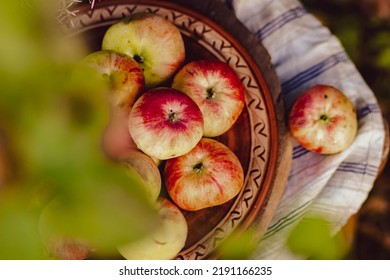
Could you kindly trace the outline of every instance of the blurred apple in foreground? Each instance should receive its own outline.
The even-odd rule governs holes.
[[[211,137],[219,136],[231,128],[238,118],[244,108],[245,102],[245,92],[241,81],[232,68],[225,62],[214,60],[201,60],[191,62],[181,68],[174,78],[172,87],[177,89],[185,93],[189,96],[197,103],[201,110],[204,117],[204,136]]]
[[[238,194],[243,186],[244,178],[243,170],[240,161],[230,149],[221,143],[213,139],[203,138],[194,149],[182,156],[168,160],[166,163],[164,172],[166,187],[169,195],[176,204],[184,210],[193,211],[222,204],[228,201]]]
[[[53,216],[53,211],[56,207],[56,203],[49,203],[43,210],[40,217],[39,224],[39,233],[44,246],[49,254],[51,258],[62,260],[79,260],[86,259],[94,254],[94,248],[90,245],[88,241],[82,238],[73,236],[57,230],[53,230],[51,227]]]
[[[294,103],[289,115],[288,124],[292,135],[300,145],[311,151],[323,154],[334,154],[345,150],[353,141],[357,133],[358,125],[356,111],[354,106],[350,100],[339,90],[329,85],[316,85],[308,90],[301,96]]]
[[[160,193],[161,187],[161,177],[160,172],[155,162],[152,158],[145,154],[141,151],[136,149],[132,149],[127,152],[121,156],[121,159],[129,169],[129,172],[134,172],[138,175],[145,187],[147,193],[152,201],[156,201]]]
[[[129,260],[166,260],[171,259],[177,255],[184,246],[187,237],[188,229],[187,223],[180,209],[166,198],[161,197],[158,201],[160,221],[156,229],[151,234],[132,243],[125,245],[118,246],[119,253],[125,258]]]
[[[115,51],[129,55],[133,58],[141,65],[145,75],[146,85],[149,88],[154,87],[168,80],[182,64],[185,58],[185,49],[183,40],[180,32],[178,28],[168,20],[161,16],[154,14],[146,14],[136,14],[109,27],[104,36],[102,44],[102,49]]]
[[[162,160],[182,155],[193,149],[202,137],[204,124],[202,114],[199,108],[193,100],[181,92],[171,88],[156,88],[144,93],[137,101],[134,105],[130,113],[129,120],[129,129],[131,136],[138,148],[151,157]]]

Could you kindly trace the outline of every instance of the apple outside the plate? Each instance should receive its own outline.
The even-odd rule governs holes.
[[[291,133],[298,143],[308,150],[323,154],[334,154],[345,150],[353,141],[357,133],[358,125],[356,111],[354,106],[350,100],[339,90],[334,87],[327,85],[316,85],[307,90],[304,94],[299,97],[293,105],[289,115],[288,124]]]
[[[160,222],[156,229],[151,234],[132,243],[122,245],[118,247],[118,251],[125,259],[132,260],[166,260],[171,259],[177,255],[184,246],[187,238],[188,228],[186,220],[180,209],[166,198],[161,197],[158,201]]]
[[[214,60],[200,60],[193,61],[185,65],[175,76],[173,82],[172,87],[177,89],[185,93],[189,96],[197,103],[201,110],[204,117],[204,136],[209,137],[219,136],[231,128],[238,118],[244,108],[245,102],[245,92],[241,81],[232,68],[225,62]]]
[[[164,160],[182,155],[193,149],[202,137],[204,123],[202,114],[199,108],[193,100],[183,93],[174,89],[162,87],[150,90],[146,92],[137,100],[132,109],[129,116],[129,129],[131,136],[138,148],[148,155],[157,159]]]
[[[243,186],[244,176],[243,169],[239,160],[233,152],[225,145],[215,140],[206,138],[202,138],[194,149],[182,156],[167,160],[164,170],[165,182],[168,194],[176,204],[182,209],[190,211],[194,211],[222,204],[228,201],[237,195]]]
[[[104,36],[102,45],[102,49],[111,50],[131,56],[139,63],[144,71],[146,84],[147,88],[155,87],[168,80],[182,64],[185,58],[185,48],[183,39],[178,28],[168,20],[156,14],[136,14],[109,27]]]

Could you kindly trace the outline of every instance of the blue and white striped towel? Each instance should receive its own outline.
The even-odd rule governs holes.
[[[325,156],[309,152],[294,142],[292,166],[285,192],[263,240],[253,254],[253,259],[294,259],[300,257],[291,253],[286,246],[287,235],[305,214],[321,215],[332,223],[333,232],[338,231],[361,206],[373,186],[381,160],[385,134],[381,112],[375,97],[345,52],[338,39],[313,16],[296,0],[234,0],[225,2],[232,7],[238,19],[260,39],[270,54],[280,80],[287,111],[291,108],[292,104],[304,90],[318,83],[333,85],[343,91],[357,107],[359,122],[359,131],[354,143],[345,151],[337,155]]]

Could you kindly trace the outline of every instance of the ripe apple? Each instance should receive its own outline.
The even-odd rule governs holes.
[[[164,171],[165,181],[168,194],[177,205],[184,210],[193,211],[222,204],[230,200],[239,193],[243,186],[244,176],[243,169],[239,160],[233,152],[225,145],[215,140],[206,138],[202,138],[195,148],[185,155],[167,160]]]
[[[102,44],[102,49],[115,51],[126,54],[134,58],[141,65],[145,75],[146,85],[149,88],[155,87],[168,80],[177,70],[182,64],[185,58],[185,52],[184,41],[178,28],[168,20],[161,16],[154,14],[137,14],[112,25],[105,33]]]
[[[162,87],[148,90],[137,100],[132,109],[129,116],[129,129],[131,136],[138,148],[151,157],[162,160],[182,155],[193,149],[202,137],[204,123],[202,114],[199,108],[193,100],[181,92],[171,88]]]
[[[98,51],[92,53],[85,57],[81,63],[82,67],[87,67],[95,71],[97,75],[108,82],[111,90],[109,98],[110,104],[113,110],[122,110],[129,113],[131,108],[135,101],[141,94],[145,85],[145,80],[143,72],[139,64],[132,58],[126,55],[117,53],[112,51]]]
[[[138,176],[144,185],[147,193],[151,200],[152,201],[156,201],[160,193],[161,187],[161,177],[160,172],[155,162],[152,158],[145,154],[141,151],[137,149],[131,149],[121,156],[122,162],[129,168],[129,172]]]
[[[316,85],[309,89],[295,101],[289,115],[288,124],[292,135],[300,145],[311,151],[323,154],[332,154],[340,152],[346,149],[353,141],[357,133],[358,125],[356,111],[354,106],[350,100],[339,90],[329,85]]]
[[[193,61],[185,65],[175,76],[173,82],[172,87],[185,93],[193,99],[197,103],[201,110],[204,117],[204,136],[209,137],[213,137],[218,136],[229,130],[236,121],[244,108],[245,102],[245,92],[241,81],[232,68],[225,62],[214,60],[201,60],[197,61]]]
[[[132,260],[166,260],[171,259],[177,255],[184,246],[187,237],[188,229],[186,220],[180,209],[166,198],[160,197],[158,201],[160,221],[156,229],[151,234],[132,243],[118,246],[118,251],[125,259]]]

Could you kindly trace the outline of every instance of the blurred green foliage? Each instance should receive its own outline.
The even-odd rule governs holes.
[[[255,231],[245,231],[241,232],[239,231],[235,231],[225,238],[220,245],[216,248],[216,254],[219,259],[228,260],[244,260],[251,259],[251,256],[255,249],[259,240],[255,235]]]
[[[319,217],[305,217],[295,227],[290,234],[287,240],[287,246],[292,252],[305,259],[326,260],[335,260],[344,258],[346,256],[348,249],[347,244],[340,234],[332,235],[330,224],[326,219]]]
[[[16,0],[6,0],[1,3],[0,19],[0,108],[0,259],[41,259],[50,258],[43,235],[82,239],[101,256],[115,254],[117,244],[135,240],[154,228],[157,215],[152,203],[148,200],[142,184],[137,178],[124,171],[122,166],[108,160],[101,151],[100,142],[101,134],[108,121],[109,113],[106,99],[107,87],[88,73],[71,78],[75,65],[89,52],[83,41],[61,33],[55,21],[57,8],[54,1],[33,0],[29,1]],[[43,210],[46,216],[42,218]]]

